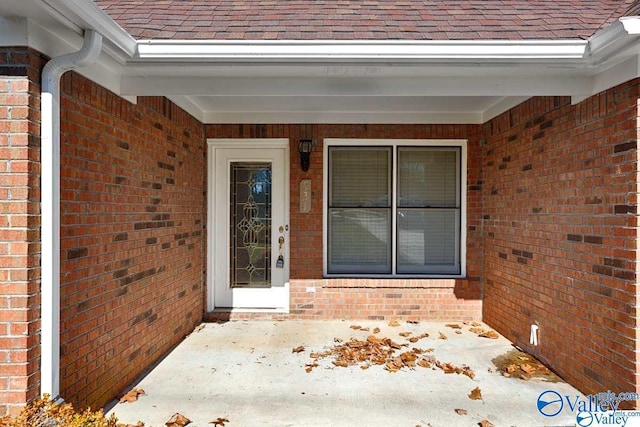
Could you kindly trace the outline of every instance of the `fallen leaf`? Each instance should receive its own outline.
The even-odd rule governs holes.
[[[471,400],[482,400],[481,389],[478,387],[476,387],[476,388],[472,390],[468,396]]]
[[[407,337],[413,334],[411,333],[413,332],[400,332],[399,335],[406,338]]]
[[[380,328],[376,327],[375,327],[372,332],[375,334],[379,333],[381,331]]]
[[[467,376],[472,379],[476,378],[475,377],[475,374],[473,370],[469,367],[468,366],[464,366],[462,369],[462,374]]]
[[[146,394],[144,390],[142,389],[132,389],[124,395],[120,399],[119,403],[123,403],[127,402],[131,403],[137,401],[139,395],[144,395]]]
[[[201,324],[195,327],[193,331],[193,332],[197,332],[196,333],[201,331],[201,330],[205,328],[206,324],[205,323],[201,323]]]
[[[504,372],[507,374],[511,374],[515,372],[518,368],[517,366],[518,365],[512,364],[506,367]]]
[[[403,345],[399,344],[389,339],[387,340],[386,341],[386,345],[394,349],[399,349],[406,345],[407,344]]]
[[[208,423],[211,424],[213,424],[215,426],[220,426],[224,427],[226,425],[224,424],[230,421],[228,419],[219,417],[215,420]]]
[[[292,349],[293,354],[294,353],[300,353],[304,351],[305,349],[305,347],[303,346],[299,346]]]
[[[488,331],[479,335],[481,337],[493,339],[498,339],[499,337],[498,333],[492,330],[491,330],[489,331]]]
[[[441,368],[445,374],[449,374],[456,373],[457,369],[455,366],[450,363],[446,363],[442,365]]]
[[[362,365],[359,367],[363,370],[369,369],[370,365]]]
[[[391,372],[396,372],[401,369],[404,365],[400,358],[395,358],[386,362],[385,369],[386,369]]]
[[[343,340],[339,338],[334,338],[334,342],[341,343],[343,342]]]
[[[525,364],[520,366],[520,369],[525,372],[525,373],[530,375],[534,373],[536,370],[537,369],[528,364]]]
[[[460,408],[456,409],[455,408],[455,412],[459,415],[467,415],[467,410],[463,409],[458,409]]]
[[[483,420],[478,424],[482,427],[494,427],[494,425],[492,423],[485,419],[486,420]]]
[[[412,337],[408,339],[411,343],[416,343],[419,339],[416,337]]]
[[[478,322],[472,322],[471,324],[472,326],[477,327],[482,326],[482,324]]]
[[[348,361],[344,359],[339,359],[337,360],[332,362],[335,366],[344,367],[348,367],[349,365]]]
[[[431,367],[431,363],[425,359],[420,359],[417,363],[417,365],[423,367],[423,368],[427,368]]]
[[[388,325],[391,327],[399,327],[400,325],[398,321],[397,320],[394,320],[390,321]]]
[[[188,418],[181,414],[177,413],[176,413],[164,424],[168,427],[182,427],[190,423],[191,422]]]
[[[454,329],[461,329],[461,326],[457,324],[447,324],[444,326]]]
[[[135,424],[118,424],[118,427],[144,427],[144,423],[141,421],[139,421]]]
[[[486,331],[482,328],[477,327],[473,327],[468,330],[471,332],[479,335],[480,334],[484,333]]]
[[[439,333],[439,339],[446,340],[449,338],[444,334],[440,332]]]
[[[456,330],[455,333],[457,334],[461,334],[463,333],[459,330]]]

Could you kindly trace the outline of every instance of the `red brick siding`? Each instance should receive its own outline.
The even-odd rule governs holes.
[[[480,147],[481,127],[472,125],[206,125],[206,138],[290,138],[290,242],[291,312],[287,319],[303,318],[316,319],[339,318],[363,319],[374,318],[389,319],[393,318],[430,319],[479,319],[481,314],[482,252],[482,196],[481,151]],[[322,279],[322,265],[323,157],[323,142],[324,138],[377,138],[436,139],[468,139],[468,163],[467,186],[468,195],[467,228],[467,278],[462,280],[410,280]],[[312,209],[310,213],[299,213],[299,184],[302,179],[312,179]],[[298,143],[301,138],[311,138],[314,142],[309,171],[305,173],[299,167]],[[315,287],[316,293],[306,293],[308,286]],[[254,317],[235,313],[234,318]]]
[[[1,48],[0,53],[0,273],[0,416],[17,412],[23,403],[39,394],[39,356],[40,261],[39,202],[40,194],[39,131],[39,89],[40,73],[44,59],[38,54],[26,48]]]
[[[545,361],[565,379],[586,393],[606,391],[627,392],[637,391],[637,229],[637,192],[638,176],[637,123],[638,79],[594,96],[577,105],[570,105],[570,98],[534,98],[485,124],[484,169],[485,291],[483,307],[483,319],[518,345]],[[534,322],[540,326],[540,346],[529,346],[530,326]]]
[[[201,321],[203,309],[203,291],[205,203],[203,189],[205,167],[203,125],[163,97],[141,97],[135,106],[75,73],[67,73],[62,78],[61,166],[61,396],[77,405],[102,406],[125,388],[134,378],[177,343]]]

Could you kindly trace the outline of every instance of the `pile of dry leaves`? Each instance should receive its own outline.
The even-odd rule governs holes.
[[[417,366],[425,368],[440,369],[447,374],[464,374],[473,379],[475,375],[472,369],[467,366],[458,367],[450,363],[442,363],[431,354],[433,348],[424,349],[415,347],[410,349],[407,343],[398,343],[389,338],[378,337],[372,334],[363,340],[353,338],[345,342],[338,338],[334,339],[335,345],[325,351],[309,353],[314,362],[306,364],[305,368],[308,373],[319,366],[318,361],[327,358],[332,358],[332,365],[339,367],[345,367],[359,365],[362,370],[367,369],[373,365],[383,365],[388,372],[396,372],[404,368],[413,368]],[[415,344],[420,340],[429,337],[427,333],[414,336],[412,332],[402,332],[398,334],[410,343]],[[351,326],[354,330],[368,331],[368,329],[357,326]],[[294,352],[304,352],[304,347],[293,348]],[[380,328],[374,328],[373,334],[380,333]]]
[[[516,349],[511,351],[494,359],[493,362],[499,371],[503,376],[527,380],[531,378],[538,378],[553,382],[557,382],[561,379],[539,361],[532,356]]]
[[[362,370],[367,369],[373,365],[383,365],[385,370],[392,372],[396,372],[405,368],[411,369],[418,367],[440,369],[446,374],[463,374],[474,380],[476,373],[468,366],[464,365],[460,367],[450,363],[444,363],[440,361],[432,354],[433,348],[409,348],[410,344],[414,344],[430,335],[426,333],[416,335],[412,332],[401,332],[397,334],[406,339],[407,343],[399,343],[389,338],[384,338],[376,336],[380,332],[380,328],[375,327],[365,340],[351,338],[346,342],[338,338],[334,338],[335,344],[327,350],[309,353],[312,361],[304,366],[307,373],[320,366],[318,362],[323,359],[331,358],[333,366],[346,367],[359,365]],[[492,330],[484,330],[481,323],[471,323],[463,322],[464,325],[470,326],[469,331],[482,338],[499,339],[499,334]],[[467,395],[470,400],[483,400],[480,387],[476,387]],[[446,324],[445,326],[454,330],[456,334],[462,334],[462,326],[458,324]],[[368,333],[370,328],[353,325],[349,328]],[[483,427],[493,427],[492,423],[487,420],[482,420],[480,424]],[[304,345],[292,349],[297,354],[305,351]],[[459,415],[466,415],[467,411],[461,408],[454,411]],[[439,332],[438,339],[443,340],[449,339],[446,334]],[[397,321],[391,321],[388,326],[395,327],[401,326]]]

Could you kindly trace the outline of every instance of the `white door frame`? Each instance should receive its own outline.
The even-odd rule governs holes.
[[[289,158],[289,138],[267,138],[255,139],[237,138],[231,139],[227,138],[223,139],[207,138],[208,157],[207,220],[207,293],[206,300],[208,313],[216,309],[214,288],[215,266],[215,251],[214,236],[215,224],[217,220],[227,221],[227,218],[219,219],[215,217],[214,197],[216,186],[215,177],[216,149],[249,149],[272,148],[285,150],[284,173],[285,189],[284,193],[285,205],[284,209],[285,219],[285,224],[289,225],[289,199],[290,195]],[[284,285],[287,296],[285,306],[277,309],[236,309],[232,311],[245,311],[260,312],[265,311],[289,313],[289,232],[287,236],[284,250],[285,264],[285,281]]]

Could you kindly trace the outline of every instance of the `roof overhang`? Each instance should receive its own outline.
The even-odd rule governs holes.
[[[0,31],[0,45],[27,45],[52,56],[76,50],[82,43],[82,29],[90,28],[102,33],[106,41],[102,56],[96,64],[78,71],[132,102],[139,96],[167,96],[204,123],[483,123],[532,96],[571,96],[574,103],[615,85],[640,76],[640,17],[624,17],[597,33],[590,40],[392,41],[351,41],[323,40],[299,41],[135,40],[90,0],[4,0],[0,4],[0,17],[4,16]]]

